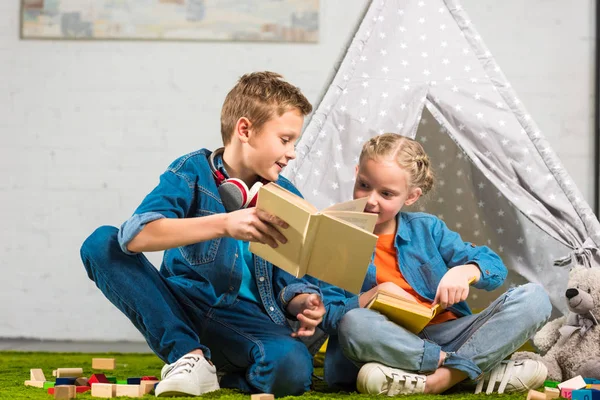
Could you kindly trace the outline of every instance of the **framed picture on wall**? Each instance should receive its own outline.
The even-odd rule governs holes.
[[[186,40],[301,42],[313,43],[318,41],[319,25],[319,0],[124,0],[21,0],[21,39],[118,40]]]

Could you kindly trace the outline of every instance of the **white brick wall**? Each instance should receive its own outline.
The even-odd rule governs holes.
[[[49,339],[139,340],[141,336],[88,280],[79,258],[79,245],[94,228],[103,224],[120,225],[157,181],[158,176],[175,157],[200,147],[215,147],[220,143],[218,118],[222,100],[239,75],[249,71],[267,69],[280,72],[303,89],[310,101],[315,102],[367,2],[363,0],[321,0],[321,39],[318,45],[225,43],[19,41],[18,0],[0,1],[0,170],[4,179],[0,179],[0,222],[0,266],[3,272],[0,294],[0,337],[29,337]],[[594,9],[592,0],[571,2],[567,8],[562,1],[490,0],[462,0],[464,6],[522,100],[553,145],[590,204],[593,197],[593,93]],[[346,18],[337,14],[343,6]]]

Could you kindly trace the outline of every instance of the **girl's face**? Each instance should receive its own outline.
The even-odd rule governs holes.
[[[364,158],[356,168],[356,178],[353,195],[354,199],[368,197],[365,212],[378,214],[378,218],[374,232],[376,235],[394,233],[396,232],[396,216],[403,206],[413,204],[420,196],[422,192],[420,188],[408,188],[409,177],[407,172],[398,165],[396,161],[390,158],[375,160]]]

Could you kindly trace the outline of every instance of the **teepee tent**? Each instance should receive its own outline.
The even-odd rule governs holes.
[[[425,200],[419,200],[412,211],[423,211],[439,216],[452,229],[460,233],[464,240],[489,246],[501,256],[511,272],[505,285],[509,287],[527,281],[541,283],[547,290],[559,311],[566,311],[564,297],[569,265],[579,264],[600,267],[600,224],[515,94],[460,5],[452,0],[373,0],[327,90],[308,125],[298,145],[298,158],[288,166],[287,175],[310,202],[320,207],[351,198],[355,168],[362,145],[368,138],[384,132],[396,132],[420,141],[430,156],[437,176],[437,188]],[[472,294],[471,306],[482,307],[495,295],[476,291]]]

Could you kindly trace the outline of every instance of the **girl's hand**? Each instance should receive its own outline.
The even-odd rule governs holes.
[[[469,293],[470,283],[479,279],[480,275],[480,270],[475,264],[467,264],[450,268],[442,278],[438,286],[435,298],[431,306],[438,304],[444,309],[449,307],[459,302],[467,299]]]

